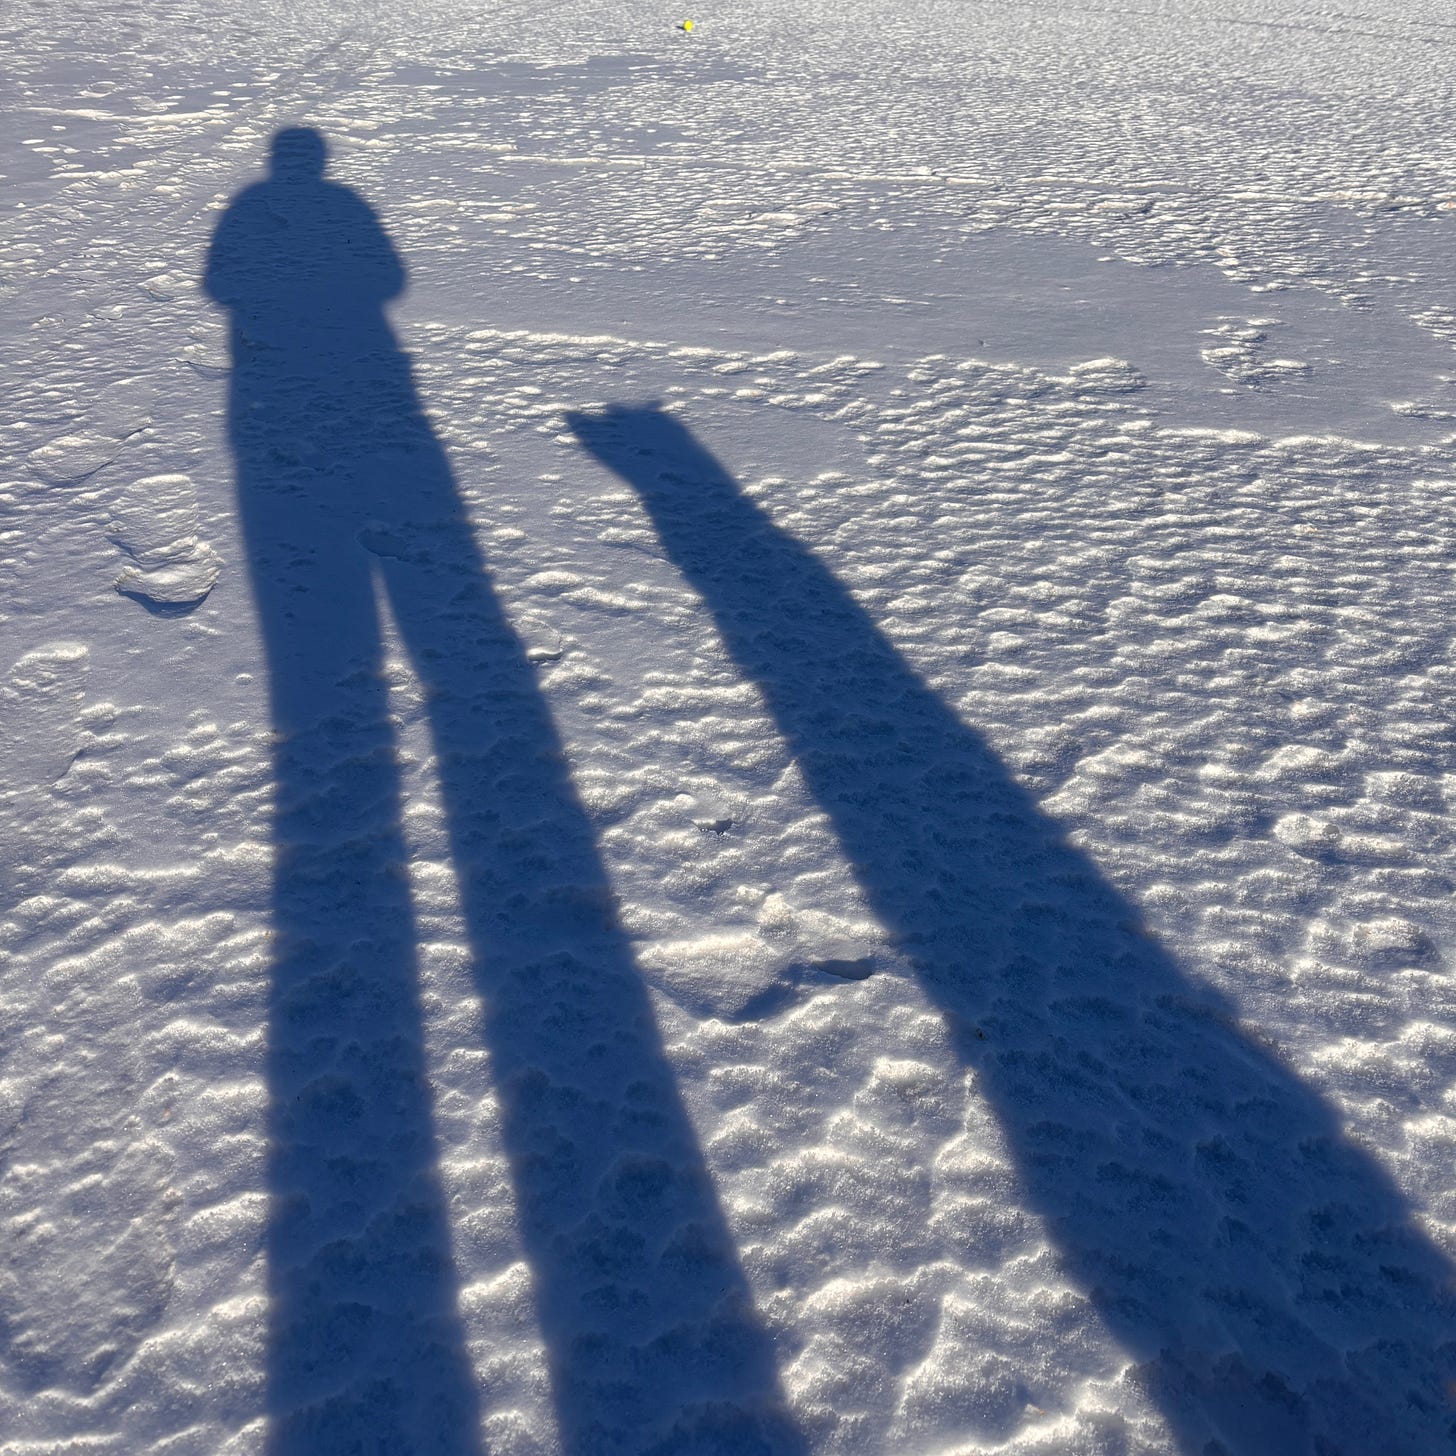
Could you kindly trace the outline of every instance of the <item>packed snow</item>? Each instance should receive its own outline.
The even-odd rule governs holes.
[[[1454,23],[1438,0],[1167,0],[1157,5],[720,1],[691,16],[645,0],[485,5],[325,0],[10,0],[0,20],[0,398],[0,1452],[5,1456],[648,1456],[1435,1456],[1456,1442],[1456,671]]]

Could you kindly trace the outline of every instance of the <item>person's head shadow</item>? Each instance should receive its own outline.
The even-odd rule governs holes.
[[[1450,1441],[1456,1421],[1450,1382],[1456,1362],[1450,1265],[1413,1225],[1410,1210],[1384,1171],[1345,1136],[1332,1109],[1238,1023],[1234,1006],[1191,980],[1139,925],[1139,916],[1009,774],[981,736],[954,715],[897,654],[871,618],[807,547],[780,529],[678,419],[649,403],[569,416],[584,449],[636,490],[670,559],[705,603],[729,656],[758,688],[810,791],[827,814],[869,904],[915,968],[1006,1135],[1026,1202],[1040,1216],[1067,1273],[1132,1360],[1132,1375],[1160,1408],[1182,1456],[1427,1456]]]
[[[404,292],[407,273],[375,212],[356,191],[325,176],[329,149],[316,129],[297,127],[278,132],[270,146],[268,175],[234,198],[215,234],[203,285],[208,295],[231,311],[235,327],[242,327],[253,345],[290,344],[295,353],[314,354],[323,343],[344,363],[354,351],[349,345],[383,328],[382,305]]]
[[[487,1270],[526,1261],[561,1450],[568,1456],[655,1451],[799,1454],[803,1443],[783,1412],[776,1366],[625,936],[615,923],[609,883],[536,676],[498,601],[454,477],[383,307],[404,288],[405,271],[376,213],[358,194],[323,175],[327,149],[317,132],[294,128],[275,138],[268,177],[243,190],[217,223],[204,286],[231,315],[228,437],[236,460],[238,508],[268,669],[274,744],[274,925],[266,1064],[270,1100],[267,1396],[272,1456],[360,1451],[471,1456],[482,1447],[476,1363],[468,1346],[439,1154],[421,991],[420,916],[410,882],[398,724],[386,669],[386,608],[417,681],[444,821],[439,832],[459,893],[454,935],[469,965],[491,1074],[475,1115],[508,1163],[516,1222],[457,1197],[472,1249]],[[529,1342],[513,1313],[501,1338]],[[497,1370],[523,1363],[486,1349]]]
[[[323,135],[311,127],[289,127],[281,130],[273,136],[269,149],[269,164],[270,176],[273,181],[287,185],[312,185],[322,182],[328,159],[328,147]]]

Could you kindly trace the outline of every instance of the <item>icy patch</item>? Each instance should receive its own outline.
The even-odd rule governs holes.
[[[1134,393],[1146,387],[1148,380],[1130,361],[1114,357],[1103,357],[1089,360],[1071,367],[1067,382],[1078,392],[1116,394]]]
[[[144,477],[128,489],[118,502],[109,533],[112,540],[133,559],[116,580],[116,590],[151,608],[191,608],[208,596],[218,577],[221,561],[211,547],[201,539],[195,490],[189,477],[181,473]]]

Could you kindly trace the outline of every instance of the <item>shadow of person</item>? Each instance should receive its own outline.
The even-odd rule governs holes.
[[[381,657],[381,599],[387,601],[423,690],[507,1153],[564,1452],[799,1452],[800,1440],[783,1412],[769,1340],[759,1323],[626,941],[614,925],[606,876],[532,671],[495,598],[451,474],[383,308],[404,289],[405,271],[377,217],[356,193],[324,177],[325,143],[315,131],[294,128],[274,138],[271,174],[233,200],[211,239],[205,289],[231,316],[229,420],[241,519],[267,658],[276,746],[275,962],[266,1056],[270,1098],[267,1396],[273,1456],[342,1452],[465,1453],[481,1449],[479,1400],[460,1315],[424,1056],[416,925],[405,868],[400,779]]]
[[[741,492],[722,465],[675,419],[649,404],[571,417],[584,448],[640,495],[670,559],[704,601],[729,653],[758,688],[873,908],[920,974],[1007,1136],[1027,1200],[1042,1218],[1070,1279],[1087,1294],[1187,1456],[1418,1456],[1448,1447],[1454,1427],[1450,1380],[1456,1355],[1450,1266],[1411,1225],[1410,1212],[1382,1170],[1344,1136],[1334,1113],[1265,1048],[1238,1030],[1232,1006],[1193,983],[1137,926],[1137,914],[1012,779],[988,747],[923,684],[824,565]]]

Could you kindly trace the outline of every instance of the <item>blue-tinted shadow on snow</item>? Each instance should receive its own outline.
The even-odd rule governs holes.
[[[779,528],[678,420],[650,403],[573,416],[571,426],[589,453],[636,489],[671,560],[706,604],[729,655],[758,687],[810,790],[830,818],[868,902],[914,965],[1005,1133],[1028,1204],[1042,1217],[1070,1278],[1134,1362],[1130,1375],[1163,1412],[1183,1456],[1427,1456],[1451,1443],[1456,1339],[1451,1267],[1412,1225],[1409,1210],[1385,1173],[1344,1136],[1334,1112],[1269,1051],[1238,1029],[1234,1008],[1207,987],[1194,985],[1139,926],[1139,916],[1009,774],[994,754],[905,664],[861,607],[809,549]]]
[[[405,286],[405,271],[377,216],[355,192],[324,177],[325,145],[317,133],[296,128],[275,137],[270,175],[235,198],[212,238],[205,288],[231,315],[232,370],[228,407],[241,519],[269,669],[276,763],[275,961],[266,1057],[270,1102],[267,1399],[271,1456],[465,1456],[481,1450],[481,1404],[461,1313],[424,1050],[418,923],[407,877],[400,776],[381,646],[381,603],[392,612],[424,696],[520,1227],[547,1356],[562,1450],[569,1456],[802,1451],[782,1408],[775,1366],[623,934],[589,824],[525,652],[499,607],[451,473],[383,309]]]

